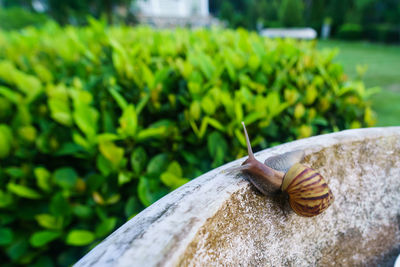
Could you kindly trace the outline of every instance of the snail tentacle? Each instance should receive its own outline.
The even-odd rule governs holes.
[[[250,174],[251,174],[250,179],[253,184],[263,193],[273,193],[279,190],[281,186],[283,179],[284,173],[277,171],[258,161],[253,154],[250,141],[244,122],[242,123],[244,130],[248,152],[248,158],[243,162],[242,166],[247,166],[242,170]]]

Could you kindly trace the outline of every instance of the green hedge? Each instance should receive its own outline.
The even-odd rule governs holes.
[[[107,27],[97,21],[91,21],[90,26],[83,28],[65,27],[49,24],[39,30],[31,28],[18,32],[0,32],[0,262],[11,264],[36,264],[40,266],[65,266],[74,262],[116,228],[161,197],[195,177],[224,163],[245,155],[245,142],[240,122],[245,121],[256,150],[291,140],[353,127],[368,126],[374,124],[374,116],[366,100],[371,93],[360,81],[348,81],[340,65],[333,63],[334,51],[316,52],[315,43],[290,40],[269,40],[243,30],[190,30],[158,31],[149,28]]]
[[[51,19],[47,15],[31,12],[26,10],[22,8],[15,7],[11,8],[0,8],[0,29],[7,30],[18,30],[28,26],[41,26]]]
[[[361,40],[361,39],[386,43],[396,43],[400,42],[400,30],[399,26],[390,24],[373,24],[363,27],[361,25],[357,24],[346,23],[346,24],[341,25],[335,37],[346,40]]]
[[[362,38],[363,32],[362,26],[358,24],[354,24],[349,23],[341,25],[338,31],[337,36],[338,38],[348,40],[358,40]]]
[[[400,26],[397,26],[389,24],[374,24],[376,25],[371,25],[365,28],[364,33],[365,38],[372,41],[375,41],[387,43],[399,43],[400,41]]]

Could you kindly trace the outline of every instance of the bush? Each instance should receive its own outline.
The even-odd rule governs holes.
[[[15,7],[14,8],[0,9],[0,29],[7,30],[16,30],[21,29],[28,26],[40,26],[46,23],[50,19],[46,15],[30,12],[24,9]]]
[[[0,230],[1,262],[15,265],[33,263],[42,266],[65,266],[73,263],[117,227],[167,193],[208,170],[246,154],[245,142],[240,122],[245,120],[256,150],[282,142],[357,126],[373,125],[373,116],[366,99],[370,93],[361,82],[349,82],[338,64],[332,62],[334,51],[316,52],[313,42],[299,42],[292,40],[269,40],[243,30],[156,31],[149,28],[107,27],[96,21],[91,21],[91,25],[83,28],[61,28],[54,24],[48,24],[40,29],[29,28],[20,32],[0,32]]]
[[[364,32],[365,37],[369,40],[374,41],[389,43],[396,43],[400,42],[400,28],[393,25],[387,24],[377,24],[373,25],[367,26]]]
[[[337,36],[338,38],[348,40],[357,40],[361,38],[362,36],[363,31],[361,26],[357,24],[352,24],[349,23],[341,25],[338,31]]]

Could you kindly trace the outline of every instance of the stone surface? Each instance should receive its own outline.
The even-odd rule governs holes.
[[[75,266],[260,266],[369,266],[374,265],[393,266],[396,257],[400,252],[400,127],[351,130],[304,139],[282,145],[256,153],[256,157],[262,162],[268,157],[294,150],[303,149],[306,155],[304,164],[316,169],[325,177],[335,196],[335,203],[324,213],[312,218],[300,217],[290,210],[286,200],[281,196],[264,196],[257,192],[242,173],[230,173],[223,170],[240,165],[244,159],[237,160],[207,173],[195,179],[161,199],[122,226],[80,260]]]

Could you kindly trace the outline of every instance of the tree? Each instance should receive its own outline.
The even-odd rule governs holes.
[[[223,20],[224,20],[230,23],[233,21],[233,17],[235,12],[234,9],[233,5],[229,2],[231,1],[224,1],[221,6],[220,9],[219,13],[219,17]]]
[[[303,24],[303,12],[304,8],[303,4],[301,0],[283,0],[283,1],[280,8],[280,21],[284,27],[291,27],[302,26]]]
[[[324,11],[325,9],[325,0],[312,0],[311,5],[309,11],[309,25],[310,25],[318,30],[320,29],[323,23],[325,16],[326,15]]]

